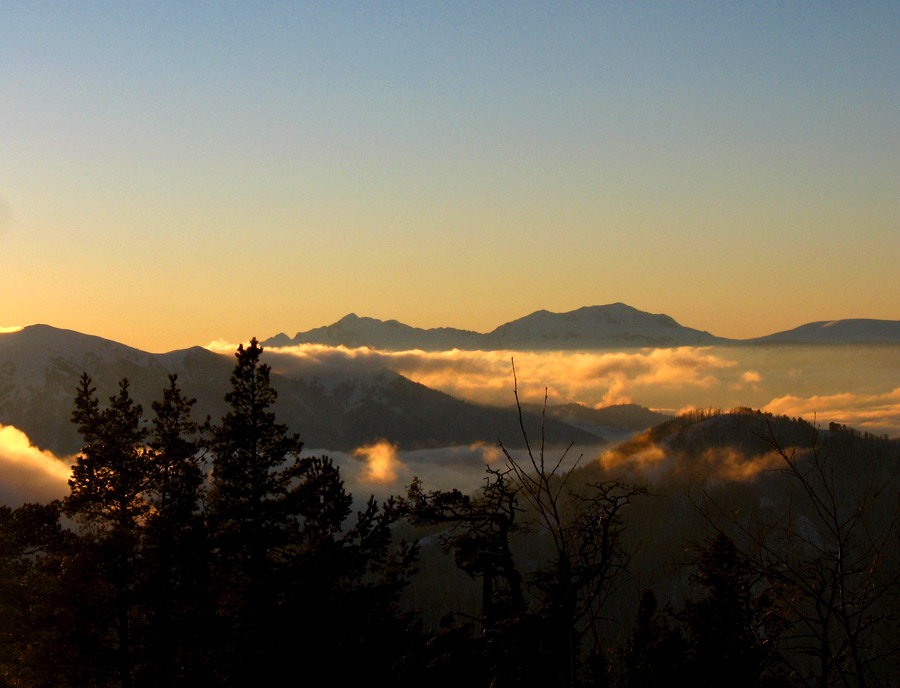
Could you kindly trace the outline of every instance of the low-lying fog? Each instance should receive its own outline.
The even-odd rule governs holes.
[[[900,435],[900,345],[858,345],[689,347],[616,351],[560,352],[461,351],[437,352],[410,351],[398,352],[307,345],[268,351],[274,369],[297,374],[334,366],[386,367],[423,384],[467,400],[502,405],[513,404],[511,361],[514,357],[521,400],[539,403],[547,387],[550,404],[574,402],[597,406],[631,402],[670,413],[690,408],[746,406],[827,423],[835,421],[877,434]]]
[[[823,426],[836,421],[875,434],[900,435],[900,347],[893,345],[691,347],[621,351],[564,352],[395,352],[315,346],[268,351],[267,361],[277,370],[296,374],[334,366],[387,367],[418,382],[471,401],[507,405],[513,404],[511,358],[515,359],[520,397],[524,402],[541,402],[546,386],[551,404],[578,402],[594,407],[629,402],[672,413],[689,408],[745,406],[815,421]],[[373,493],[381,498],[399,492],[417,475],[430,488],[473,490],[483,484],[486,466],[504,460],[497,446],[456,447],[404,452],[384,441],[346,454],[310,447],[306,455],[330,455],[341,467],[349,490],[359,497]],[[13,427],[0,428],[0,502],[14,506],[28,500],[44,500],[66,495],[70,458],[58,458],[31,446],[26,436]],[[566,467],[584,452],[583,462],[593,460],[604,447],[572,449]],[[548,458],[558,458],[558,452],[550,452]]]

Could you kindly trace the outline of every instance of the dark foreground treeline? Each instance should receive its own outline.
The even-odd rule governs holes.
[[[0,686],[241,686],[302,684],[320,675],[332,685],[461,686],[866,686],[897,685],[899,580],[896,473],[862,488],[847,502],[825,453],[798,456],[774,444],[785,478],[794,487],[787,511],[745,517],[701,495],[691,503],[709,528],[696,538],[678,575],[689,583],[680,598],[667,593],[662,605],[649,587],[629,607],[621,602],[638,577],[635,541],[625,537],[630,515],[639,503],[655,499],[638,481],[562,474],[537,445],[524,464],[510,460],[503,469],[489,470],[485,488],[472,498],[456,492],[427,492],[415,481],[404,497],[355,512],[337,469],[327,458],[300,458],[301,444],[273,416],[274,393],[256,341],[238,349],[226,414],[217,426],[197,424],[174,376],[147,422],[123,380],[118,394],[102,407],[86,374],[77,392],[73,418],[84,441],[65,501],[0,509]],[[395,541],[400,521],[406,532],[437,541],[478,587],[477,605],[464,614],[449,604],[436,624],[425,624],[403,595],[416,573],[419,546]]]

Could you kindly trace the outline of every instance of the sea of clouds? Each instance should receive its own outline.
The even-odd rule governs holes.
[[[503,405],[514,404],[512,360],[521,401],[542,403],[546,392],[550,404],[577,402],[596,407],[629,402],[672,413],[691,408],[730,408],[746,406],[826,424],[836,421],[878,435],[900,436],[900,350],[891,346],[793,347],[690,347],[620,351],[564,352],[458,351],[435,352],[413,351],[393,352],[370,349],[309,345],[265,351],[266,361],[281,374],[330,376],[374,372],[387,368],[420,383],[470,401]],[[383,440],[346,453],[311,450],[308,454],[329,454],[340,467],[348,488],[355,494],[375,494],[381,498],[400,492],[415,477],[420,477],[429,489],[477,489],[485,480],[485,468],[506,460],[498,447],[484,445],[405,451]],[[44,501],[65,496],[72,457],[57,457],[32,445],[24,433],[13,427],[0,425],[0,503],[15,506],[25,501]],[[235,346],[222,343],[212,348],[231,353]],[[600,449],[594,448],[581,461],[593,461]],[[580,454],[574,449],[570,462]]]
[[[595,407],[631,402],[673,414],[689,408],[731,408],[745,406],[822,422],[839,422],[876,434],[900,435],[900,349],[895,346],[827,346],[687,347],[620,351],[552,352],[472,351],[382,351],[374,349],[306,345],[268,350],[267,359],[275,371],[287,374],[326,374],[330,370],[370,371],[387,368],[425,385],[474,402],[501,405],[513,404],[513,360],[520,398],[525,402],[542,402],[545,391],[551,404],[576,402]]]

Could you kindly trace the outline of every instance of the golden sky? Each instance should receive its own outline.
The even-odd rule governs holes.
[[[153,351],[302,330],[330,323],[350,312],[425,327],[448,326],[485,331],[539,309],[560,311],[619,301],[725,337],[760,336],[812,321],[854,317],[900,319],[900,8],[900,3],[689,3],[308,3],[277,5],[166,2],[116,6],[88,2],[72,4],[28,3],[0,8],[0,327],[39,322],[95,334]]]

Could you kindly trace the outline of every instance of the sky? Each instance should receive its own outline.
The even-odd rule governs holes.
[[[900,319],[900,2],[491,2],[114,3],[88,2],[11,2],[0,4],[0,327],[40,322],[98,335],[152,351],[301,331],[333,322],[349,312],[424,327],[447,326],[485,331],[541,308],[557,312],[619,301],[725,337],[757,337],[812,321],[854,317]]]

